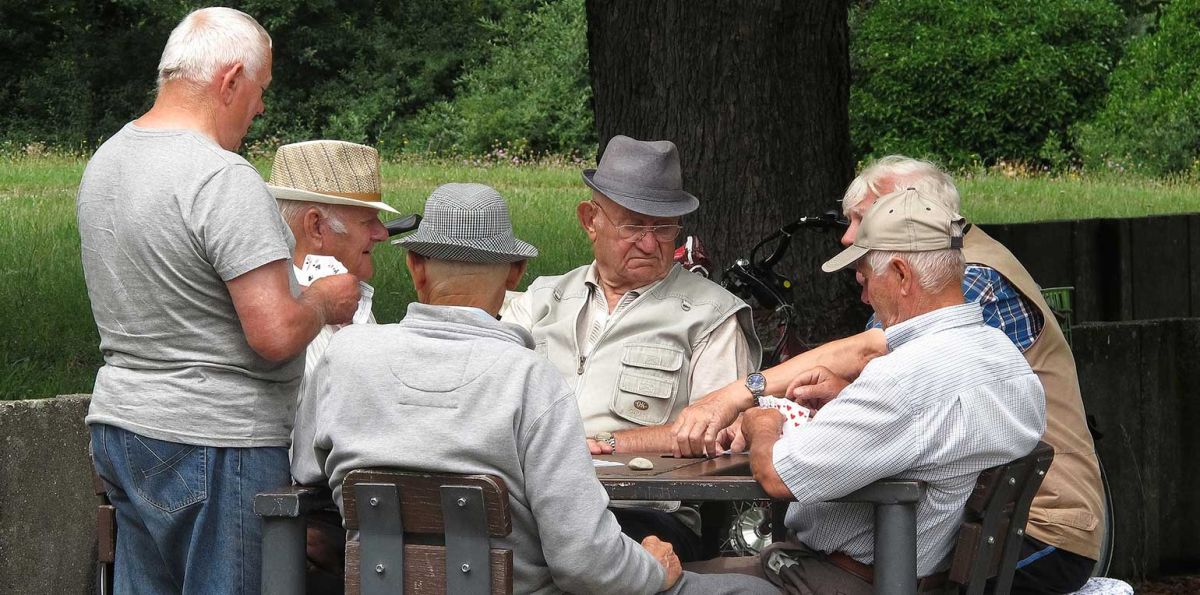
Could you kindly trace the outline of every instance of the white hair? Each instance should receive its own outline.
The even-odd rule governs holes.
[[[300,224],[300,218],[311,208],[315,208],[333,232],[340,235],[347,233],[347,228],[335,209],[330,205],[312,202],[278,199],[277,202],[281,216],[287,225],[296,230],[296,225]]]
[[[932,162],[899,155],[889,155],[874,162],[864,168],[848,187],[844,195],[842,203],[844,214],[849,215],[851,210],[866,198],[869,193],[877,198],[901,188],[913,187],[924,197],[937,202],[952,213],[960,213],[960,196],[952,178]]]
[[[196,10],[187,15],[171,33],[162,54],[158,67],[158,86],[173,80],[184,80],[199,83],[209,82],[219,70],[239,62],[243,64],[248,75],[257,79],[265,65],[272,43],[268,33],[254,18],[243,12],[226,7],[210,7]]]
[[[915,252],[906,252],[871,250],[863,257],[873,276],[878,276],[889,264],[893,258],[904,260],[910,265],[916,276],[919,285],[925,292],[934,293],[951,286],[957,287],[961,285],[965,267],[965,259],[961,249],[950,249]]]

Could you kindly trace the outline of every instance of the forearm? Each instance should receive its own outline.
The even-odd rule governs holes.
[[[743,431],[749,431],[747,438],[750,444],[750,462],[753,477],[773,499],[793,499],[792,493],[774,468],[773,453],[775,444],[779,439],[779,430],[767,427],[759,426],[755,428],[743,428]]]
[[[813,349],[797,355],[778,365],[762,372],[767,380],[767,394],[783,394],[791,380],[801,373],[818,366],[823,366],[839,376],[848,380],[855,379],[870,360],[887,352],[887,345],[883,330],[871,329],[855,335],[826,343]]]
[[[623,453],[634,453],[638,452],[655,453],[663,453],[670,452],[675,443],[672,425],[644,427],[613,432],[616,442],[616,452]]]
[[[300,355],[325,324],[324,310],[319,300],[305,291],[299,298],[282,301],[276,309],[274,315],[267,315],[260,326],[254,331],[255,339],[251,345],[260,355],[269,360],[276,361],[288,360]],[[247,333],[248,341],[251,333]]]

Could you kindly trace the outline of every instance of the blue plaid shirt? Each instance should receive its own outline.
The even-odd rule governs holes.
[[[1023,353],[1030,348],[1040,333],[1044,325],[1044,319],[1039,307],[1024,297],[994,268],[969,263],[966,267],[962,285],[963,294],[966,302],[977,302],[982,306],[984,322],[988,325],[1002,330]],[[882,327],[873,314],[867,324],[867,328],[879,328]]]

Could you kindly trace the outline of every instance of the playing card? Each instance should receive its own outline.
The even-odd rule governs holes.
[[[765,396],[759,399],[760,406],[772,408],[781,412],[784,417],[783,433],[786,437],[790,432],[796,431],[812,419],[812,411],[787,399]]]
[[[318,279],[333,275],[345,273],[348,271],[343,264],[335,258],[331,256],[308,254],[305,258],[301,271],[302,271],[301,278],[298,280],[305,285],[310,285]]]

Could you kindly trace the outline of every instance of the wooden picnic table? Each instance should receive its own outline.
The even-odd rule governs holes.
[[[659,453],[620,453],[593,456],[593,460],[619,462],[621,466],[596,467],[596,473],[612,500],[656,500],[717,501],[772,500],[751,475],[749,454],[727,454],[714,458],[677,458]],[[654,468],[647,470],[631,470],[626,464],[635,457],[644,457],[654,463]]]

